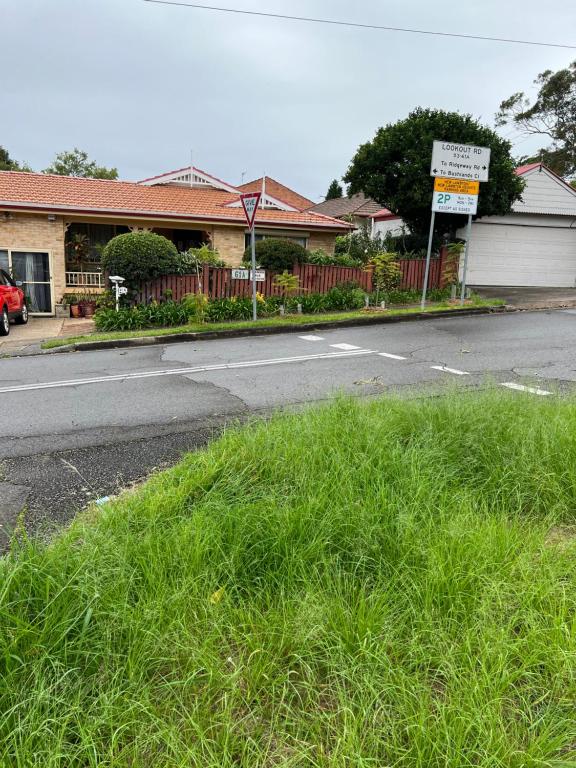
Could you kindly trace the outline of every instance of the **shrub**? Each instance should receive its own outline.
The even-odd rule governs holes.
[[[146,281],[162,275],[173,274],[178,270],[178,253],[174,244],[165,237],[149,232],[135,232],[116,236],[105,245],[102,254],[102,267],[107,274],[118,275],[124,277],[128,286],[134,288],[142,281]]]
[[[369,263],[373,270],[373,283],[378,293],[383,292],[388,292],[398,287],[402,278],[402,273],[399,265],[397,261],[397,254],[384,252],[373,256]]]
[[[190,248],[188,251],[178,254],[178,274],[196,274],[199,269],[204,265],[208,265],[214,267],[224,267],[225,263],[220,257],[218,251],[211,248],[205,244],[198,248]]]
[[[340,254],[335,254],[331,255],[321,249],[316,249],[318,250],[308,252],[307,259],[307,263],[322,266],[362,267],[362,261],[354,258],[346,253]]]
[[[256,242],[256,260],[260,267],[274,271],[281,272],[285,270],[292,270],[296,263],[305,263],[309,252],[302,246],[288,239],[274,238],[270,238]],[[251,251],[249,247],[244,254],[244,263],[251,264]]]
[[[161,304],[154,303],[147,305],[140,304],[130,308],[121,309],[117,312],[113,309],[100,309],[96,312],[94,317],[96,328],[100,331],[121,331],[136,330],[154,327],[166,327],[184,325],[189,322],[189,308],[186,304],[169,301]]]
[[[325,296],[325,309],[329,311],[348,310],[358,309],[363,307],[365,303],[365,292],[353,283],[348,283],[336,286],[329,291]]]
[[[354,260],[362,264],[366,264],[370,261],[372,257],[385,250],[383,238],[379,235],[373,237],[368,226],[364,225],[359,230],[348,235],[341,236],[336,238],[336,242],[335,251],[337,255],[345,255]]]

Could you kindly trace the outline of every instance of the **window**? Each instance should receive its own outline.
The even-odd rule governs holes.
[[[283,234],[265,233],[267,234],[255,233],[255,241],[258,242],[269,238],[280,239],[286,239],[294,242],[305,248],[307,247],[307,238]],[[249,248],[251,243],[250,233],[245,233],[245,248]]]
[[[88,238],[90,247],[89,251],[83,263],[96,265],[100,263],[101,251],[102,247],[108,243],[112,238],[119,234],[130,232],[129,227],[118,225],[91,223],[72,223],[68,228],[66,240],[69,244],[74,238],[74,236],[79,234],[84,235]],[[72,253],[68,251],[67,256],[72,257]],[[75,260],[70,257],[71,262]]]

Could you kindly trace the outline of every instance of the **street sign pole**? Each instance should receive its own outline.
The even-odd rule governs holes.
[[[255,227],[253,223],[251,230],[251,256],[252,278],[252,291],[253,313],[253,320],[257,321],[257,306],[256,283],[256,261],[255,238]]]
[[[425,274],[422,294],[421,309],[425,310],[427,291],[429,278],[431,257],[433,240],[436,211],[432,211],[431,219],[429,237],[427,252]]]
[[[241,195],[240,199],[248,225],[250,233],[251,250],[252,284],[253,320],[257,321],[257,306],[256,283],[256,260],[255,237],[255,221],[256,213],[261,197],[261,192],[247,193]]]
[[[472,215],[469,215],[468,218],[466,238],[466,242],[464,259],[462,279],[461,292],[461,305],[465,304],[466,293],[466,289],[467,271],[469,251],[471,238],[472,226]]]

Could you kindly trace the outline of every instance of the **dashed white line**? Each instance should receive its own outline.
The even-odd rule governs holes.
[[[313,335],[303,335],[305,336],[300,336],[298,337],[302,340],[314,342],[319,341],[324,341],[324,338],[319,336]]]
[[[445,366],[431,366],[432,369],[457,375],[461,376],[465,376],[472,375],[468,372],[463,371],[456,369],[450,368]]]
[[[352,351],[361,349],[361,347],[345,343],[341,343],[337,344],[333,344],[329,345],[333,348],[338,349],[345,351]]]
[[[238,362],[194,367],[121,374],[81,379],[45,382],[0,388],[0,393],[6,393],[50,389],[74,387],[83,385],[105,383],[168,376],[188,375],[193,374],[247,368],[278,365],[293,363],[328,359],[326,360],[344,359],[375,354],[373,350],[358,349],[354,351],[346,351],[311,355]]]
[[[506,383],[501,383],[501,386],[505,387],[512,390],[524,392],[540,396],[550,396],[554,394],[548,391],[537,388],[530,387],[519,384],[512,382],[508,382]]]
[[[408,359],[405,357],[389,353],[379,353],[378,352],[379,356],[396,360],[400,360],[402,361]]]

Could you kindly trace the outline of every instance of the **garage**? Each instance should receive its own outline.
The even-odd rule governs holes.
[[[517,170],[527,183],[522,200],[514,205],[514,212],[504,217],[485,217],[474,222],[469,255],[467,283],[472,286],[495,286],[576,287],[576,191],[543,165],[535,164]],[[465,230],[459,230],[459,236],[465,236]]]

